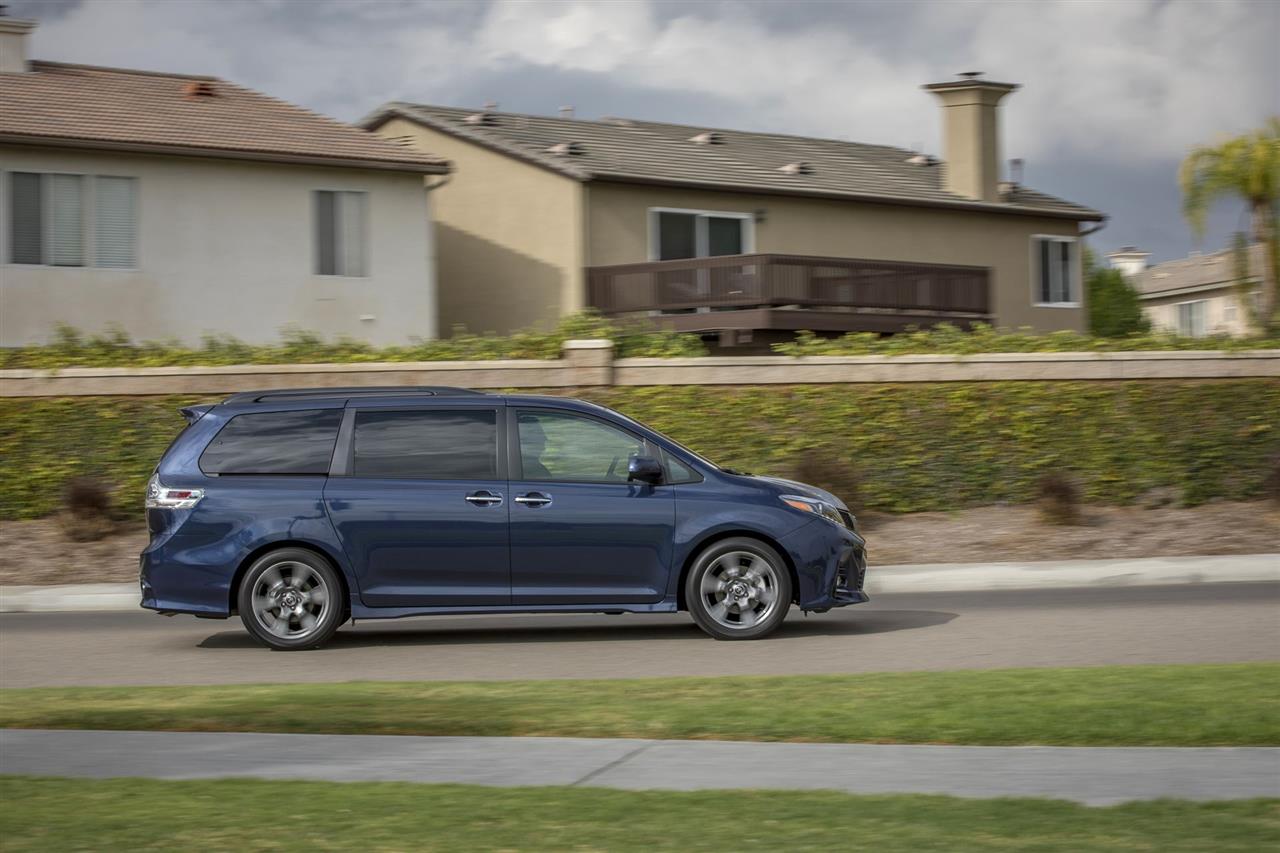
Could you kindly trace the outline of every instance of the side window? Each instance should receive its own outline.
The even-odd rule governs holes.
[[[497,441],[496,412],[492,410],[443,410],[361,410],[355,414],[353,475],[359,477],[489,480],[497,477]]]
[[[340,191],[318,190],[314,194],[315,228],[315,274],[353,277],[364,277],[368,275],[368,252],[367,225],[368,193],[361,191]]]
[[[701,482],[702,477],[674,456],[664,451],[662,454],[667,482],[673,484]]]
[[[524,411],[518,414],[520,453],[523,479],[592,482],[627,482],[629,461],[631,456],[644,454],[644,444],[642,440],[626,432],[593,419],[560,412]]]
[[[1033,239],[1033,266],[1035,302],[1040,305],[1073,305],[1079,303],[1079,295],[1075,289],[1074,271],[1077,263],[1075,239],[1070,237],[1037,236]]]
[[[327,474],[343,413],[343,409],[324,409],[237,415],[232,418],[219,432],[201,455],[199,462],[201,470],[207,474],[239,474],[282,475]]]

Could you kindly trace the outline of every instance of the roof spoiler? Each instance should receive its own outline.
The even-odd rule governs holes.
[[[211,404],[206,404],[183,407],[178,409],[185,419],[188,425],[193,425],[215,406]]]

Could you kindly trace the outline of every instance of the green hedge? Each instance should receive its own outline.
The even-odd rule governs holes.
[[[72,327],[59,326],[52,344],[0,349],[0,368],[55,369],[69,367],[90,367],[383,362],[559,358],[564,340],[590,338],[613,340],[616,356],[683,357],[707,355],[710,351],[698,335],[659,330],[641,321],[619,323],[587,312],[565,318],[551,331],[529,330],[506,336],[471,334],[459,329],[448,339],[415,342],[401,346],[376,347],[346,338],[326,340],[316,334],[295,329],[283,330],[279,344],[253,346],[230,336],[209,336],[197,348],[174,342],[135,342],[120,330],[88,337]],[[1158,350],[1240,350],[1280,348],[1280,339],[1212,337],[1189,338],[1163,334],[1147,334],[1116,338],[1095,337],[1068,331],[1043,334],[1025,330],[1010,331],[979,324],[971,331],[963,331],[944,323],[930,330],[911,331],[887,337],[874,333],[852,333],[836,338],[823,338],[801,331],[793,341],[772,345],[776,353],[794,356],[829,355],[977,354],[987,352],[1056,352]]]
[[[692,386],[599,389],[583,395],[622,411],[661,430],[724,465],[760,473],[789,474],[808,450],[830,461],[832,472],[850,472],[858,478],[861,501],[869,508],[897,512],[941,510],[1033,499],[1037,477],[1049,470],[1068,470],[1078,477],[1090,502],[1127,503],[1153,487],[1179,487],[1186,505],[1218,497],[1241,500],[1259,495],[1280,451],[1280,381],[1259,379],[1222,381],[1010,382],[885,385],[821,385],[729,388]],[[139,501],[150,469],[183,423],[176,410],[190,398],[0,399],[0,518],[38,517],[58,508],[63,483],[71,476],[91,474],[119,487],[122,502]]]
[[[613,340],[617,356],[677,357],[706,355],[707,350],[699,336],[655,329],[650,324],[613,322],[589,312],[566,317],[551,331],[527,330],[506,336],[470,334],[459,328],[451,338],[416,342],[401,346],[376,347],[347,338],[326,340],[314,333],[290,328],[282,331],[280,344],[251,345],[230,336],[207,336],[200,347],[189,347],[173,341],[135,342],[121,330],[88,336],[67,325],[57,327],[53,344],[0,349],[0,368],[56,369],[65,367],[168,366],[201,365],[385,362],[559,358],[564,340],[589,338]]]
[[[972,354],[1010,352],[1110,352],[1133,351],[1222,350],[1236,351],[1280,348],[1280,338],[1214,336],[1200,337],[1183,337],[1162,332],[1139,333],[1118,337],[1101,337],[1070,331],[1041,333],[1028,329],[1008,330],[979,323],[967,332],[945,322],[930,329],[910,331],[886,337],[876,333],[854,332],[833,338],[823,338],[806,331],[799,332],[795,340],[774,344],[771,348],[778,354],[794,356],[828,355],[833,356],[927,354]]]

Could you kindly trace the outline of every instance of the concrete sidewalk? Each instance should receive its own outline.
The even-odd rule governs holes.
[[[1280,582],[1280,554],[1261,554],[1033,562],[1021,563],[951,564],[872,566],[868,573],[866,591],[873,596],[877,594],[1096,587],[1147,586],[1220,582]],[[135,583],[47,586],[0,585],[0,612],[109,611],[137,611],[141,594]]]
[[[1082,748],[816,744],[556,738],[496,738],[345,735],[0,730],[0,773],[88,777],[140,776],[170,779],[244,777],[315,780],[445,782],[503,786],[580,785],[628,789],[832,789],[855,793],[923,793],[970,797],[1043,797],[1097,805],[1170,797],[1197,801],[1280,796],[1280,748]]]

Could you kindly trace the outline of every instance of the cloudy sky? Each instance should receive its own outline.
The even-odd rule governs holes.
[[[1180,215],[1176,165],[1190,146],[1253,128],[1280,111],[1280,5],[1276,0],[1011,0],[919,2],[810,2],[806,0],[556,0],[27,0],[7,0],[10,15],[40,19],[32,51],[36,58],[217,75],[349,121],[390,99],[463,106],[495,101],[505,110],[550,114],[572,104],[581,118],[617,115],[721,127],[783,131],[940,151],[939,110],[919,87],[969,69],[1022,85],[1003,109],[1003,156],[1024,158],[1026,184],[1107,211],[1113,218],[1093,244],[1104,251],[1129,243],[1151,250],[1157,260],[1183,255],[1198,244]],[[1245,222],[1240,204],[1225,204],[1214,215],[1203,249],[1219,248]]]

